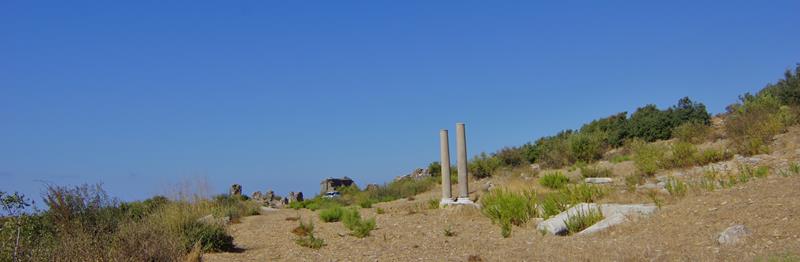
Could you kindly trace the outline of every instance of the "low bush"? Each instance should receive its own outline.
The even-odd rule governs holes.
[[[643,184],[644,182],[644,178],[642,175],[638,174],[630,174],[632,175],[625,176],[625,183],[628,190],[628,191],[633,192],[636,190],[637,186]]]
[[[586,178],[603,177],[609,177],[612,175],[612,171],[610,168],[606,168],[597,166],[593,167],[588,166],[580,168],[580,169],[582,177]]]
[[[590,208],[584,211],[580,210],[573,215],[568,217],[564,222],[567,228],[568,234],[572,235],[582,231],[587,228],[604,219],[602,212],[596,208]]]
[[[482,213],[491,219],[492,222],[501,226],[508,225],[520,226],[526,223],[532,218],[538,216],[538,211],[536,207],[536,194],[532,191],[526,191],[518,193],[510,191],[506,189],[497,189],[489,192],[481,197]],[[510,235],[510,228],[508,228],[509,233]]]
[[[343,206],[341,203],[334,199],[319,197],[314,197],[316,198],[309,199],[301,202],[299,200],[292,203],[299,203],[300,208],[305,208],[314,211],[322,209],[326,209]]]
[[[183,201],[172,201],[160,196],[142,201],[121,203],[106,194],[99,185],[83,185],[74,187],[49,186],[44,196],[44,204],[49,208],[45,211],[35,210],[20,217],[14,222],[19,222],[20,238],[18,249],[20,259],[34,261],[51,261],[55,260],[76,261],[115,261],[119,260],[152,261],[171,261],[180,260],[191,250],[210,252],[228,250],[233,247],[232,238],[226,231],[226,223],[219,217],[226,216],[236,218],[254,213],[254,203],[244,198],[219,197],[212,199],[197,197],[191,198],[193,202]],[[0,239],[4,240],[0,248],[0,257],[6,257],[8,251],[5,244],[10,227],[3,225],[0,229]],[[199,219],[209,214],[213,215],[213,219]]]
[[[448,237],[452,237],[456,235],[452,228],[452,225],[448,225],[448,227],[443,230],[444,236]]]
[[[620,163],[631,160],[631,157],[628,155],[614,155],[610,160],[611,163],[616,163],[614,164]]]
[[[675,143],[670,146],[670,154],[660,163],[660,167],[665,169],[676,168],[680,168],[692,166],[696,163],[698,152],[697,148],[693,144],[686,142],[679,142],[681,141]]]
[[[198,243],[204,251],[210,251],[212,252],[229,250],[233,248],[233,238],[229,235],[227,233],[223,225],[203,223],[203,222],[194,221],[183,224],[181,230],[184,242],[184,247],[186,252],[190,251],[195,244]]]
[[[607,191],[602,187],[593,185],[585,184],[580,184],[576,185],[569,185],[563,188],[559,193],[564,194],[571,204],[584,203],[593,203],[599,200],[606,195]]]
[[[351,230],[351,234],[359,238],[363,238],[369,236],[370,232],[376,228],[376,223],[374,218],[366,219],[362,219],[358,210],[356,209],[346,209],[342,217],[342,222],[347,229]]]
[[[666,189],[670,194],[670,195],[678,197],[682,197],[686,196],[688,188],[687,184],[684,182],[676,178],[672,177],[667,180],[665,187]]]
[[[697,157],[696,162],[699,165],[706,165],[711,163],[715,163],[731,159],[734,155],[732,153],[726,150],[720,149],[715,149],[711,148],[711,149],[702,150]]]
[[[342,207],[337,206],[320,211],[319,215],[321,220],[328,223],[333,222],[339,222],[342,217],[345,211]]]
[[[551,193],[546,195],[540,200],[539,204],[542,214],[541,214],[544,219],[546,219],[559,214],[569,208],[571,204],[567,195],[560,193]]]
[[[492,176],[496,170],[498,170],[503,164],[502,160],[495,156],[492,156],[485,153],[481,153],[481,154],[474,157],[469,163],[469,174],[478,179]]]
[[[649,144],[639,140],[631,144],[634,155],[634,164],[639,171],[647,175],[652,175],[656,173],[661,166],[667,151],[664,146],[656,144]]]
[[[307,224],[300,221],[300,225],[292,232],[301,237],[295,239],[295,243],[301,246],[314,249],[319,249],[325,246],[324,240],[315,237],[314,232],[314,227],[313,223],[310,219]]]
[[[729,113],[725,121],[725,129],[726,133],[730,138],[731,144],[738,153],[744,155],[752,155],[769,152],[769,143],[774,135],[784,132],[787,126],[796,122],[795,112],[794,114],[790,107],[782,106],[779,100],[773,96],[768,94],[759,95],[755,96],[747,94],[741,98],[741,102],[728,108]]]
[[[433,198],[434,199],[430,199],[426,202],[428,210],[429,209],[437,209],[439,208],[439,204],[440,200]]]
[[[554,172],[548,173],[543,175],[539,180],[539,182],[541,185],[551,189],[562,189],[565,185],[569,183],[569,178],[564,175],[560,172]]]
[[[705,123],[695,122],[688,122],[679,126],[674,129],[672,135],[680,141],[682,142],[696,144],[701,143],[709,139],[713,131],[710,125]]]

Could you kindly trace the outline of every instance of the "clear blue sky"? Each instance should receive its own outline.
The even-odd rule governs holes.
[[[0,6],[0,190],[24,192],[37,198],[45,181],[57,184],[103,183],[111,194],[126,200],[148,197],[181,180],[206,177],[216,192],[224,192],[230,183],[242,183],[246,193],[271,188],[282,194],[297,189],[313,196],[324,176],[350,176],[360,184],[381,183],[438,159],[438,131],[444,127],[453,130],[456,122],[466,121],[470,155],[523,143],[601,117],[651,103],[666,108],[685,95],[705,103],[712,112],[719,113],[740,94],[757,90],[800,61],[799,1],[667,1],[663,3],[641,3],[637,1],[589,1],[552,4],[529,1],[182,1],[1,1]]]

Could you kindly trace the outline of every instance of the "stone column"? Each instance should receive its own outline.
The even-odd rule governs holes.
[[[448,134],[448,130],[444,129],[440,131],[440,161],[442,181],[442,202],[448,202],[452,201],[450,170],[449,140]]]
[[[466,148],[465,127],[464,123],[457,123],[456,127],[457,135],[457,167],[458,175],[459,191],[458,202],[470,202],[468,192],[468,173],[467,152]]]

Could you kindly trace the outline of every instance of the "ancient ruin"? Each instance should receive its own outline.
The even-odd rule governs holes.
[[[466,145],[465,127],[464,123],[457,123],[456,126],[457,139],[456,137],[457,155],[458,191],[458,196],[454,202],[451,195],[451,183],[449,175],[444,175],[449,173],[449,143],[447,130],[440,131],[440,149],[442,164],[442,199],[439,206],[458,205],[476,205],[469,197],[468,180],[468,169]]]
[[[242,186],[238,184],[232,184],[231,187],[229,191],[229,195],[232,196],[241,196],[242,192]]]
[[[343,187],[350,186],[355,184],[353,180],[346,176],[342,178],[333,178],[329,177],[320,182],[320,196],[328,192],[336,191],[338,187]]]

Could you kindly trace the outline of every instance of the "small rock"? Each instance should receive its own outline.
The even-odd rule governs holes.
[[[584,182],[586,183],[593,184],[606,184],[614,182],[612,178],[604,177],[595,177],[593,178],[585,178]]]
[[[751,233],[749,229],[743,225],[734,225],[726,229],[719,235],[718,239],[718,243],[722,245],[731,245],[736,244],[744,240],[744,238],[750,235]]]

